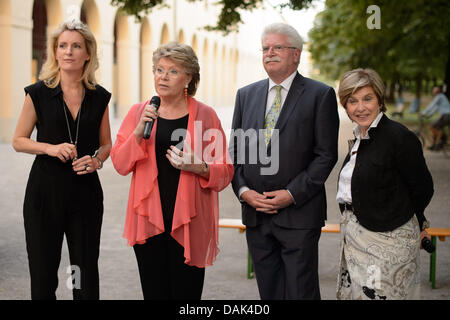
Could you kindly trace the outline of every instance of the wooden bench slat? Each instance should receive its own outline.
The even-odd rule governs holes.
[[[246,227],[242,222],[241,219],[223,218],[219,219],[219,227],[226,228],[234,228],[239,229],[240,233],[241,232],[245,231]],[[339,233],[340,231],[340,225],[338,224],[327,224],[323,227],[322,228],[322,232],[333,233]]]
[[[339,233],[340,231],[340,224],[327,224],[323,227],[322,228],[322,232],[335,233]]]
[[[242,230],[246,230],[246,226],[242,223],[241,219],[221,218],[219,221],[219,227],[228,228],[234,228]],[[445,237],[450,237],[450,228],[429,228],[425,230],[431,235],[429,236],[434,236],[439,237],[442,242]],[[335,233],[340,233],[340,224],[327,224],[322,228],[322,232]]]
[[[445,240],[445,237],[450,237],[450,228],[429,228],[425,230],[431,235],[429,236],[434,236],[439,237],[440,240],[443,241]]]

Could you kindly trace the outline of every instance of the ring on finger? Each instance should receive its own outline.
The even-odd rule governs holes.
[[[89,171],[90,167],[88,164],[85,164],[85,171]]]

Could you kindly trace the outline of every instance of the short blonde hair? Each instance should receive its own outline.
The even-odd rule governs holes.
[[[385,86],[381,78],[377,72],[371,69],[365,69],[359,68],[347,72],[343,75],[340,81],[339,85],[338,94],[341,105],[346,109],[346,104],[351,95],[352,95],[358,90],[366,86],[372,87],[376,95],[382,112],[386,112],[385,100]]]
[[[63,22],[51,35],[47,42],[47,58],[39,74],[39,79],[44,81],[45,85],[51,88],[55,88],[60,82],[60,72],[58,63],[55,57],[59,36],[65,31],[76,31],[81,34],[85,41],[86,49],[90,59],[85,63],[81,80],[82,80],[86,87],[92,90],[95,90],[96,81],[95,76],[95,72],[99,66],[97,54],[97,45],[96,40],[93,34],[90,30],[87,25],[78,20],[73,20],[71,21]]]
[[[194,51],[191,46],[172,41],[166,44],[160,46],[153,54],[153,72],[155,72],[156,66],[161,58],[167,58],[172,60],[180,64],[184,69],[186,73],[193,77],[188,85],[188,93],[190,96],[194,96],[197,90],[198,84],[200,80],[200,68],[197,57]]]

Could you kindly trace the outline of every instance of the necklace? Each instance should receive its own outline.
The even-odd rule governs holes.
[[[82,101],[79,108],[77,115],[77,122],[75,136],[75,141],[73,140],[71,131],[68,119],[67,111],[66,110],[64,97],[64,93],[63,92],[62,102],[62,106],[64,111],[66,122],[67,127],[70,140],[70,143],[74,145],[75,145],[76,149],[77,147],[79,130],[80,116],[83,103],[84,99],[84,86],[82,89]],[[72,159],[76,161],[77,158]]]

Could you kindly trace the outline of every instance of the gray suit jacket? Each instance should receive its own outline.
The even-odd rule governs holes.
[[[309,229],[322,227],[326,218],[326,198],[324,184],[337,160],[337,146],[339,123],[336,98],[333,88],[319,82],[304,77],[297,73],[284,103],[275,128],[279,130],[279,137],[274,136],[267,149],[262,135],[251,135],[256,130],[263,129],[269,80],[266,79],[249,85],[238,90],[232,124],[233,133],[230,142],[230,152],[235,165],[235,173],[232,183],[233,189],[237,197],[240,187],[246,186],[259,192],[288,189],[294,198],[295,203],[279,211],[273,220],[279,226],[288,228]],[[242,203],[243,224],[251,227],[262,223],[264,213],[258,212],[248,204]],[[262,170],[272,167],[277,168],[276,172],[262,174]],[[241,128],[246,136],[242,139],[235,133]],[[254,152],[258,153],[256,162]],[[270,157],[263,156],[266,152]],[[269,157],[272,161],[267,164]]]

